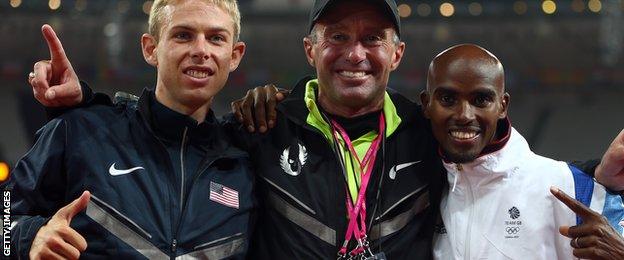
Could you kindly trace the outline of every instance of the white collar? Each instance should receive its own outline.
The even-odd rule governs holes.
[[[523,158],[528,154],[532,153],[526,140],[512,126],[510,137],[506,144],[500,149],[494,152],[480,156],[471,162],[459,164],[442,162],[447,171],[447,179],[452,188],[450,192],[454,192],[460,178],[459,174],[462,174],[461,178],[469,178],[473,185],[485,184],[495,179],[506,178],[512,175],[518,168]]]

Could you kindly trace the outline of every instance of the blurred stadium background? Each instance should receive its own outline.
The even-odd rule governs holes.
[[[435,54],[457,43],[476,43],[490,50],[501,59],[506,69],[506,85],[512,96],[510,117],[514,126],[525,135],[537,153],[564,160],[599,158],[612,139],[624,126],[624,0],[508,0],[431,1],[397,0],[402,17],[403,39],[407,44],[406,54],[399,69],[391,75],[390,85],[415,101],[424,86],[427,66]],[[140,95],[141,88],[154,86],[155,70],[147,65],[141,56],[139,38],[147,27],[147,13],[153,1],[133,0],[0,0],[0,78],[2,94],[0,98],[0,161],[7,162],[0,170],[14,164],[31,146],[35,132],[45,121],[43,109],[35,103],[25,79],[37,60],[50,58],[47,47],[40,33],[41,24],[48,23],[55,28],[78,75],[96,90],[111,94],[120,90]],[[243,63],[230,77],[228,84],[213,106],[218,115],[229,111],[229,101],[242,96],[248,88],[267,83],[275,83],[288,89],[300,77],[314,72],[305,61],[301,40],[306,33],[307,13],[313,0],[239,0],[243,19],[242,38],[248,47]]]

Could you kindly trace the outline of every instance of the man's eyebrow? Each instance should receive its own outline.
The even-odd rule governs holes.
[[[482,95],[491,96],[496,96],[496,92],[494,90],[487,88],[489,89],[485,89],[486,88],[482,89],[478,89],[473,92],[473,93]]]
[[[434,94],[439,93],[448,93],[453,94],[458,92],[452,88],[444,86],[436,86],[433,92]]]
[[[197,29],[198,28],[189,25],[183,24],[180,24],[172,26],[171,31],[177,30],[181,30],[196,31]],[[208,28],[209,31],[218,32],[224,32],[228,34],[230,34],[230,32],[227,28],[220,26],[212,26]]]
[[[188,30],[192,31],[196,30],[192,27],[188,25],[181,24],[179,25],[175,25],[171,27],[172,32],[174,30]]]
[[[390,34],[389,33],[388,34],[386,29],[378,28],[372,28],[365,34],[368,36],[375,36],[379,37],[384,40],[391,38]]]
[[[456,94],[458,91],[453,88],[444,86],[437,86],[434,91],[434,94],[440,93],[443,94]],[[492,96],[496,96],[497,94],[494,90],[487,88],[480,88],[482,89],[477,89],[471,92],[472,95],[476,95],[474,94],[481,95]]]

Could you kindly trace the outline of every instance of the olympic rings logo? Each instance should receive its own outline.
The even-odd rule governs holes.
[[[505,229],[507,233],[511,235],[512,234],[517,234],[520,230],[520,228],[518,227],[508,227]]]

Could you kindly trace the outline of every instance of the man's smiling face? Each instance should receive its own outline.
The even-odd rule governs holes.
[[[481,48],[474,45],[461,45],[451,48],[442,53],[435,58],[430,67],[427,84],[427,90],[420,95],[422,100],[426,117],[430,119],[433,133],[439,143],[446,158],[457,163],[469,162],[477,158],[484,148],[494,140],[498,121],[506,117],[509,95],[504,92],[504,72],[501,64],[493,55]]]
[[[365,1],[339,1],[319,19],[314,28],[312,37],[305,37],[304,46],[309,63],[316,68],[319,84],[319,99],[322,105],[327,105],[331,107],[343,107],[347,110],[357,112],[363,108],[372,107],[376,110],[382,103],[390,72],[397,68],[403,55],[404,43],[399,41],[392,22],[377,4]]]
[[[160,32],[158,36],[147,35],[143,37],[143,47],[146,60],[158,69],[157,96],[158,100],[167,106],[179,112],[185,112],[187,107],[196,108],[209,104],[214,96],[223,88],[230,72],[236,69],[244,53],[245,45],[241,42],[237,42],[233,18],[226,11],[214,4],[199,0],[189,0],[166,6],[163,12],[165,17],[160,26]]]

